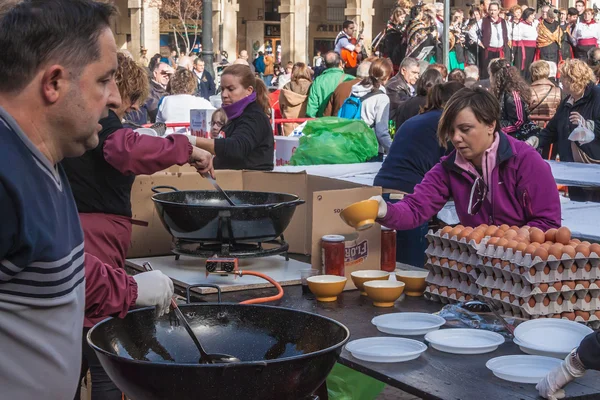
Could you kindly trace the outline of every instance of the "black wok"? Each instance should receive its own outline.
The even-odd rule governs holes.
[[[198,350],[182,326],[172,326],[173,319],[168,314],[156,319],[154,308],[148,308],[130,311],[124,319],[110,318],[98,324],[89,331],[87,339],[112,381],[129,397],[136,400],[176,400],[195,399],[210,400],[225,399],[272,400],[301,399],[313,393],[325,380],[349,337],[348,329],[334,320],[314,314],[284,308],[260,305],[222,304],[193,304],[179,306],[208,352],[232,354],[240,359],[241,363],[225,364],[198,364]]]
[[[218,191],[178,191],[175,187],[165,186],[158,186],[151,189],[158,194],[153,195],[152,199],[163,224],[173,237],[187,240],[209,242],[240,241],[264,242],[277,239],[287,227],[291,220],[296,206],[305,203],[295,195],[279,193],[240,191],[227,191],[233,202],[240,205],[231,206]],[[174,191],[161,193],[158,189],[170,189]]]

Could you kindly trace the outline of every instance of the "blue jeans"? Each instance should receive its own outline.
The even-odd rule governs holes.
[[[396,232],[396,261],[413,266],[421,268],[424,268],[425,260],[425,253],[424,253],[428,246],[428,242],[425,236],[428,231],[428,223],[426,223],[414,229]],[[401,200],[390,200],[389,194],[383,194],[383,198],[388,202],[393,204]]]
[[[272,82],[273,75],[263,75],[263,80],[266,86],[269,87],[271,84],[271,80]]]

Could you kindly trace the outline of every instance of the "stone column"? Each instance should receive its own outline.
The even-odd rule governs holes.
[[[302,62],[310,63],[308,51],[308,45],[309,7],[309,0],[282,0],[279,10],[281,18],[282,63],[287,63],[287,61]]]
[[[346,19],[355,21],[357,28],[357,35],[360,30],[361,22],[364,22],[364,26],[365,28],[363,33],[364,39],[363,43],[370,54],[371,43],[373,38],[373,16],[375,15],[375,11],[373,7],[373,0],[348,0],[345,12]]]
[[[220,29],[222,22],[222,10],[222,0],[212,0],[213,5],[212,26],[212,30],[213,50],[215,54],[219,54],[220,50],[222,50],[220,41],[221,39],[220,33]],[[217,60],[221,59],[217,56]]]
[[[148,50],[147,55],[148,59],[160,51],[160,25],[159,12],[161,5],[161,0],[128,0],[128,6],[131,11],[131,32],[132,38],[130,51],[135,58],[139,58],[140,50],[142,46]]]
[[[222,0],[223,2],[222,12],[223,18],[223,49],[227,52],[229,57],[228,60],[232,63],[237,57],[237,15],[239,8],[238,0]],[[215,49],[218,45],[218,43],[214,43]]]

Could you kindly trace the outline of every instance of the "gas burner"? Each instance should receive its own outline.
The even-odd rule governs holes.
[[[185,255],[203,258],[220,257],[247,258],[255,258],[283,254],[285,255],[286,261],[289,260],[288,254],[289,244],[284,240],[283,235],[278,239],[270,241],[250,243],[237,243],[201,242],[192,240],[176,239],[173,240],[171,251],[175,254],[175,259],[178,260],[180,255]]]

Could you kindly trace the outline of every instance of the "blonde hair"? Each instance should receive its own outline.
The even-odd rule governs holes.
[[[224,126],[228,121],[228,119],[226,114],[223,108],[217,108],[213,113],[211,117],[211,122],[220,121]]]
[[[522,10],[520,5],[516,5],[510,8],[510,12],[512,12],[514,14],[517,10],[522,13]]]
[[[197,82],[195,77],[193,73],[186,69],[178,69],[173,76],[169,82],[170,86],[170,92],[172,95],[183,94],[193,94],[197,89]]]
[[[591,83],[595,83],[596,78],[592,70],[584,61],[577,59],[567,59],[560,67],[560,79],[568,81],[571,87],[571,91],[574,93],[583,93],[586,87]]]
[[[532,78],[532,82],[534,82],[543,79],[548,79],[550,72],[550,67],[548,63],[544,60],[539,60],[532,63],[529,68]]]
[[[134,61],[126,55],[121,52],[117,53],[118,67],[115,75],[115,79],[120,95],[123,100],[129,100],[132,104],[139,103],[141,104],[145,102],[149,95],[149,84],[148,75],[144,68],[140,66]]]
[[[304,79],[310,81],[308,82],[312,82],[312,76],[311,71],[306,64],[301,62],[298,62],[293,65],[291,76],[291,81],[296,83],[300,81],[298,80]]]

